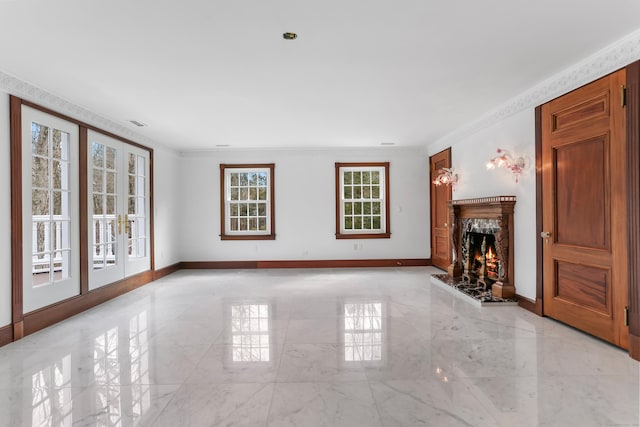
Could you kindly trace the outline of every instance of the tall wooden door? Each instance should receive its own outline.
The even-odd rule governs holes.
[[[542,106],[542,193],[543,215],[543,303],[544,314],[571,325],[623,348],[628,348],[628,328],[625,324],[625,309],[628,297],[627,280],[626,199],[626,122],[622,91],[625,80],[625,70],[621,70],[567,94]]]
[[[431,196],[430,200],[431,204],[431,259],[433,265],[442,269],[446,270],[449,266],[451,262],[451,253],[448,223],[449,219],[448,207],[447,203],[452,197],[452,191],[451,186],[437,186],[433,183],[441,168],[451,168],[451,149],[449,148],[430,157],[430,176]]]

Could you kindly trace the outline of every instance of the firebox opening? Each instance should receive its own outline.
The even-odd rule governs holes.
[[[488,234],[476,232],[466,232],[463,238],[463,261],[467,270],[470,274],[470,281],[480,278],[492,283],[498,280],[499,276],[500,264],[496,251],[495,244],[495,236],[492,234]]]

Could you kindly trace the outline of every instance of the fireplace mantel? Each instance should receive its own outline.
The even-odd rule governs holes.
[[[503,271],[501,277],[491,287],[493,295],[500,298],[510,298],[515,296],[515,287],[513,282],[514,252],[513,213],[516,200],[515,196],[496,196],[489,197],[459,200],[453,200],[448,203],[450,218],[450,236],[452,252],[452,263],[448,269],[449,277],[458,278],[462,276],[462,222],[465,218],[492,220],[498,224],[498,229],[495,233],[496,247]]]

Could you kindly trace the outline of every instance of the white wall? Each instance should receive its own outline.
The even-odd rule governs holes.
[[[179,181],[179,158],[177,152],[162,148],[154,148],[154,236],[155,268],[159,269],[181,261],[178,242],[180,238],[178,228],[181,221],[179,197],[180,192]]]
[[[514,267],[515,271],[514,282],[518,294],[533,299],[536,295],[536,258],[535,247],[536,243],[535,168],[535,134],[534,109],[527,109],[461,140],[452,146],[452,164],[458,173],[460,181],[453,195],[453,199],[462,199],[501,195],[516,195],[514,218]],[[486,170],[486,162],[496,155],[497,148],[507,149],[515,154],[524,155],[528,162],[528,167],[517,183],[510,173],[504,170]],[[435,145],[430,148],[430,155],[434,154],[445,147]]]
[[[0,237],[0,280],[0,327],[5,326],[11,323],[11,238],[10,205],[11,201],[10,194],[10,127],[9,104],[9,96],[7,93],[0,91]]]
[[[426,258],[430,256],[429,243],[428,172],[426,152],[419,149],[374,148],[355,150],[294,150],[220,151],[205,153],[186,153],[181,160],[181,198],[182,214],[180,239],[182,260],[187,261],[276,260],[371,259],[400,258]],[[276,241],[220,241],[220,181],[219,163],[269,163],[275,164]],[[357,161],[390,161],[390,181],[391,239],[335,240],[335,162],[353,162]],[[361,249],[354,251],[354,245],[362,245]]]

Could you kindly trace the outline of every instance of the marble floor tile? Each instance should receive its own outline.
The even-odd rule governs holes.
[[[422,425],[445,426],[497,426],[497,420],[486,410],[482,404],[470,391],[468,386],[463,382],[444,377],[440,379],[420,380],[414,381],[410,380],[375,382],[370,382],[376,404],[379,410],[380,416],[385,426],[413,426]]]
[[[154,426],[162,427],[195,426],[266,426],[269,406],[273,396],[274,384],[237,383],[239,384],[185,384],[180,388],[154,421]]]
[[[351,381],[366,381],[365,369],[358,355],[349,356],[342,345],[334,344],[285,344],[283,352],[277,379],[278,382],[328,382]]]
[[[182,270],[15,342],[0,348],[0,427],[63,425],[200,426],[519,426],[637,426],[640,422],[640,363],[629,358],[626,352],[553,320],[537,316],[518,307],[477,307],[429,283],[433,268],[241,270]]]
[[[382,425],[368,382],[347,382],[345,383],[277,383],[275,389],[268,421],[269,427],[295,427],[299,426],[312,427],[316,426],[373,427]]]

